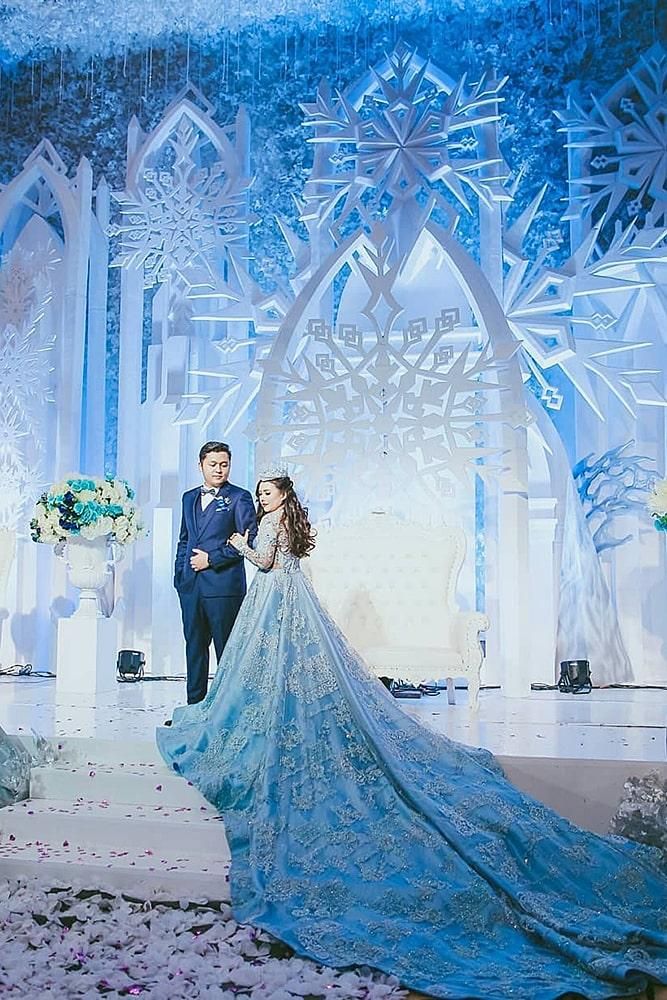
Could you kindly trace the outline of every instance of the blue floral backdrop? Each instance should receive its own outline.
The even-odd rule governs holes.
[[[215,105],[218,122],[231,121],[241,103],[248,108],[252,125],[253,185],[249,204],[257,219],[250,236],[253,275],[266,290],[291,271],[293,261],[276,222],[276,214],[288,218],[298,228],[296,202],[313,158],[302,124],[301,102],[310,100],[323,76],[342,91],[402,39],[456,78],[467,72],[472,79],[489,70],[509,79],[504,89],[500,130],[502,153],[515,175],[521,172],[521,184],[508,215],[516,216],[546,181],[549,187],[530,237],[528,250],[551,244],[555,261],[565,255],[567,234],[561,219],[567,197],[567,153],[554,111],[564,108],[568,93],[604,92],[654,41],[667,37],[667,9],[656,0],[572,0],[536,0],[455,2],[366,4],[358,2],[316,9],[260,19],[247,13],[243,24],[216,30],[214,23],[174,21],[175,31],[152,36],[150,24],[128,36],[110,22],[108,32],[76,33],[76,24],[69,25],[60,44],[33,20],[23,33],[17,11],[22,5],[5,4],[9,32],[0,53],[0,184],[12,179],[41,136],[51,140],[67,164],[74,166],[82,155],[90,160],[96,182],[103,174],[114,191],[123,189],[127,124],[134,114],[147,132],[159,122],[167,104],[190,81]],[[111,269],[109,280],[107,471],[115,472],[119,286],[118,271]],[[474,252],[478,234],[466,218],[458,237]],[[70,5],[72,23],[78,17],[76,5]]]

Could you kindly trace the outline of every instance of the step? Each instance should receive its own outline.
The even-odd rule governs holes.
[[[59,762],[54,765],[46,765],[35,767],[31,770],[30,795],[33,799],[75,800],[79,798],[99,802],[103,801],[148,806],[189,806],[197,808],[207,804],[205,799],[192,784],[167,769],[165,765],[147,764],[110,765],[93,763],[80,766]]]
[[[210,856],[224,861],[230,859],[222,819],[212,806],[151,806],[80,799],[73,800],[31,799],[0,809],[0,843],[6,843],[9,837],[30,842],[38,828],[40,838],[55,844],[67,843],[90,850],[101,848],[117,849],[118,845],[139,844],[156,852],[158,848],[167,854],[178,853],[184,844],[195,845],[200,856]]]
[[[55,737],[48,740],[58,757],[59,763],[69,763],[73,765],[103,764],[112,765],[122,764],[126,766],[131,763],[166,767],[154,740],[138,741],[120,739],[112,740],[69,737]]]
[[[0,842],[0,871],[4,878],[37,878],[52,885],[60,883],[73,884],[86,888],[125,892],[137,898],[202,901],[229,900],[229,863],[218,858],[191,856],[183,852],[174,855],[148,854],[138,846],[136,852],[105,849],[94,851],[39,839],[39,841]]]
[[[175,774],[162,760],[154,742],[59,737],[49,741],[58,759],[31,769],[30,799],[0,810],[0,874],[6,878],[29,878],[125,892],[138,898],[178,900],[228,900],[229,850],[221,817],[192,784]]]

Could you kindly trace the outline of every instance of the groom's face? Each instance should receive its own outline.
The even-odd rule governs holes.
[[[208,487],[212,487],[219,488],[226,483],[229,477],[231,464],[230,456],[225,451],[220,452],[210,452],[206,454],[200,464],[203,480]]]

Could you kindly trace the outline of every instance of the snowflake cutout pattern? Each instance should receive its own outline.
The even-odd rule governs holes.
[[[50,356],[53,346],[53,340],[40,344],[35,336],[36,325],[32,324],[28,332],[22,332],[7,326],[0,334],[0,382],[3,392],[3,405],[21,405],[25,400],[39,396],[43,399],[53,400],[52,391],[48,386],[48,377],[53,370]]]
[[[663,396],[651,385],[648,394],[641,390],[658,373],[651,371],[631,371],[606,364],[607,357],[645,348],[651,344],[619,338],[630,306],[601,310],[596,304],[598,295],[606,305],[611,297],[624,293],[626,298],[653,284],[635,274],[644,264],[667,259],[665,244],[666,229],[638,230],[633,224],[619,231],[603,254],[596,241],[606,220],[606,213],[569,260],[558,269],[545,266],[546,249],[533,264],[525,256],[522,248],[527,233],[539,210],[544,193],[544,188],[505,234],[503,248],[506,271],[504,286],[504,307],[509,326],[522,347],[524,369],[535,377],[541,389],[541,400],[548,409],[560,408],[562,399],[543,374],[556,365],[563,371],[579,394],[603,421],[604,415],[598,391],[602,385],[610,389],[633,417],[637,402],[665,405]],[[586,336],[587,331],[595,332],[595,337]]]
[[[41,317],[41,310],[51,298],[50,293],[45,293],[38,304],[41,289],[50,285],[52,273],[60,258],[52,241],[49,240],[28,253],[15,253],[3,260],[0,272],[0,320],[5,326],[17,329],[24,326],[27,314],[31,314],[31,325],[35,325]]]
[[[43,446],[40,418],[43,404],[53,400],[51,380],[54,338],[44,336],[42,326],[44,311],[51,298],[50,274],[56,260],[55,247],[50,243],[34,253],[14,252],[4,260],[0,275],[0,527],[15,528],[39,491],[39,475],[36,455]]]
[[[411,321],[388,337],[376,329],[352,329],[352,324],[342,324],[335,329],[321,320],[309,320],[296,361],[286,361],[279,372],[271,373],[279,385],[278,397],[283,406],[284,420],[278,425],[259,430],[262,436],[280,435],[284,444],[283,457],[310,479],[319,480],[329,469],[345,465],[349,472],[351,456],[359,456],[366,476],[386,464],[411,476],[417,475],[439,493],[457,483],[467,482],[472,472],[488,477],[502,470],[490,461],[501,452],[483,445],[483,423],[504,420],[504,414],[488,412],[488,393],[504,391],[503,370],[508,359],[493,355],[488,344],[478,353],[468,344],[462,348],[447,343],[453,325],[458,325],[457,310],[443,310],[449,314],[447,323],[428,323],[424,316]]]
[[[326,147],[328,168],[316,169],[305,189],[303,220],[330,215],[339,204],[342,209],[336,230],[355,209],[366,218],[369,204],[378,208],[382,199],[401,200],[412,198],[425,189],[446,193],[458,205],[472,212],[468,191],[487,203],[509,199],[502,185],[505,175],[501,158],[485,159],[470,154],[476,152],[481,126],[499,120],[495,109],[504,81],[481,80],[469,86],[464,76],[449,94],[427,80],[428,63],[417,58],[415,51],[400,43],[389,57],[389,76],[374,70],[374,86],[357,109],[344,94],[332,94],[326,82],[319,87],[315,103],[301,105],[306,117],[305,125],[316,130],[308,141]],[[362,197],[372,192],[370,201]]]
[[[34,467],[29,468],[19,447],[20,438],[26,434],[17,421],[15,414],[0,412],[0,496],[3,500],[0,504],[0,529],[13,529],[17,526],[23,510],[27,509],[36,498],[35,491],[35,484],[40,478]]]
[[[558,114],[568,138],[567,148],[589,150],[590,154],[585,175],[571,180],[573,190],[565,219],[577,219],[583,214],[591,214],[598,206],[605,205],[608,220],[624,205],[628,216],[635,218],[643,208],[649,209],[654,223],[667,222],[667,92],[665,85],[667,78],[667,51],[658,43],[639,60],[634,69],[628,72],[622,86],[625,96],[618,97],[618,87],[613,88],[614,97],[599,99],[593,96],[591,110],[587,113],[575,102],[569,112]],[[626,95],[631,91],[637,95],[636,102]]]
[[[151,167],[145,171],[143,189],[138,192],[116,192],[112,196],[119,205],[121,221],[109,228],[110,235],[119,239],[120,251],[112,263],[116,266],[143,266],[145,287],[152,287],[165,281],[170,274],[195,266],[203,267],[214,277],[215,270],[214,255],[245,241],[249,221],[245,209],[248,180],[233,174],[220,159],[207,167],[198,165],[198,157],[203,141],[201,134],[184,113],[167,142],[165,152],[174,159],[172,168]]]

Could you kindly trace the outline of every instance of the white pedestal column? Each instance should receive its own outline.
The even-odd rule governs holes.
[[[57,644],[56,694],[93,696],[114,691],[116,687],[117,625],[112,618],[75,615],[70,618],[60,619],[58,623]]]
[[[115,619],[103,617],[99,610],[98,595],[107,581],[111,565],[109,541],[105,535],[91,540],[80,538],[69,539],[65,548],[65,553],[70,582],[80,589],[79,606],[73,617],[60,619],[58,623],[56,672],[56,695],[81,695],[85,701],[102,693],[113,691],[116,685],[115,668],[117,653],[117,628]]]

